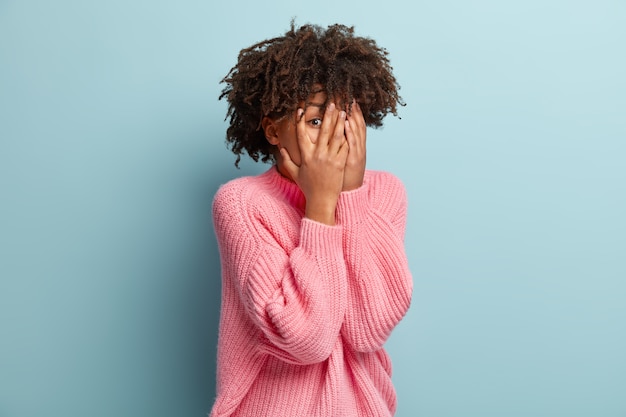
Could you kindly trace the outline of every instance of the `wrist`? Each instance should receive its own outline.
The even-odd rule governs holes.
[[[307,200],[305,208],[305,218],[329,225],[335,225],[335,217],[337,202],[337,198],[332,199],[328,198],[326,199],[313,199]]]
[[[361,186],[352,190],[342,192],[339,197],[336,208],[336,220],[338,224],[353,224],[358,223],[367,217],[370,207],[368,186],[365,181]]]
[[[364,167],[361,166],[356,169],[347,170],[344,176],[342,191],[351,191],[357,189],[363,185],[365,171]]]
[[[363,181],[362,179],[359,181],[352,181],[344,183],[343,186],[342,191],[345,192],[351,191],[355,190],[359,188],[363,185]]]

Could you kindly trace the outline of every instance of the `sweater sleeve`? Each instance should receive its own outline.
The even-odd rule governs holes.
[[[355,350],[366,352],[381,349],[393,329],[407,312],[412,297],[412,280],[404,247],[404,238],[407,210],[407,196],[403,185],[396,177],[386,173],[377,173],[371,175],[361,188],[341,194],[337,212],[338,222],[344,229],[343,243],[344,253],[348,276],[348,303],[345,320],[341,331],[345,339]]]
[[[268,216],[263,220],[250,213],[249,205],[241,195],[228,195],[228,190],[220,190],[216,196],[213,208],[214,222],[222,259],[222,267],[228,269],[237,289],[242,304],[253,323],[261,332],[259,349],[290,363],[307,364],[320,362],[328,358],[339,337],[346,306],[347,290],[346,273],[342,250],[342,231],[340,226],[328,226],[305,218],[301,220],[298,245],[291,250],[284,248],[271,232],[266,223]],[[281,218],[275,218],[274,222],[281,222]]]

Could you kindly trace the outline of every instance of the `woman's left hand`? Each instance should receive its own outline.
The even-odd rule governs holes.
[[[349,191],[360,187],[363,183],[366,161],[366,126],[361,108],[355,100],[349,113],[348,113],[345,124],[345,134],[349,146],[349,150],[344,173],[343,186],[342,191]]]

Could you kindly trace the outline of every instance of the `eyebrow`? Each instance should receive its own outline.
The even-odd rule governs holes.
[[[310,102],[305,102],[305,106],[307,107],[311,106],[321,108],[319,109],[323,109],[326,107],[326,103]]]

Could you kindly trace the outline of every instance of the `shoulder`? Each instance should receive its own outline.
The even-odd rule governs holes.
[[[366,170],[364,181],[368,186],[370,195],[373,197],[383,198],[386,196],[396,195],[394,196],[406,196],[406,189],[402,181],[395,175],[389,172],[384,171]]]
[[[370,170],[366,170],[365,177],[365,181],[376,187],[400,188],[404,189],[404,186],[401,180],[397,176],[392,173],[386,171]]]
[[[272,251],[276,249],[287,250],[297,245],[302,217],[304,210],[300,208],[304,203],[304,197],[295,184],[290,183],[280,177],[277,171],[271,169],[257,176],[243,177],[224,183],[216,192],[213,202],[213,223],[218,242],[224,250],[252,256],[259,251]]]
[[[245,176],[230,181],[220,186],[214,197],[212,207],[213,220],[216,231],[237,231],[237,233],[244,233],[252,228],[252,218],[254,218],[258,203],[258,198],[259,194],[263,194],[263,189],[262,182],[258,176]]]
[[[218,230],[235,230],[239,233],[246,233],[256,236],[264,236],[270,231],[294,222],[299,224],[298,210],[304,199],[296,185],[290,183],[279,175],[276,170],[271,169],[259,175],[242,177],[230,181],[222,185],[216,193],[213,202],[213,222]]]
[[[220,186],[215,195],[213,201],[213,212],[224,210],[228,211],[245,209],[245,201],[250,199],[249,195],[253,194],[255,189],[257,188],[255,178],[256,177],[241,177],[230,181]]]
[[[366,170],[364,181],[368,189],[369,198],[373,205],[383,212],[394,212],[398,210],[406,210],[407,202],[408,201],[406,189],[400,178],[389,172],[384,171]]]

